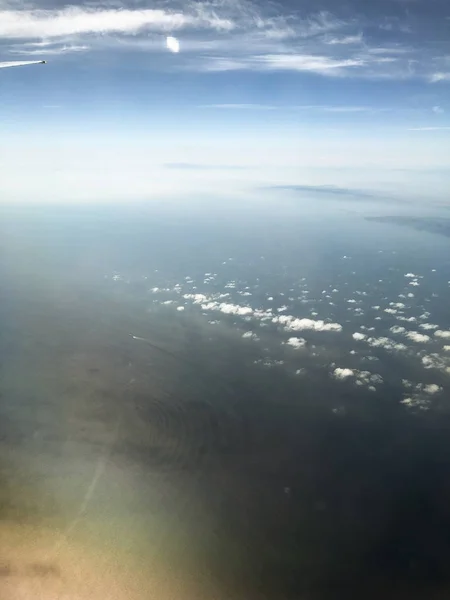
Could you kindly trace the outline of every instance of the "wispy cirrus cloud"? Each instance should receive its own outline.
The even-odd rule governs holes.
[[[348,35],[343,37],[337,38],[339,37],[333,37],[325,40],[325,43],[329,45],[341,45],[354,44],[358,44],[362,43],[363,39],[362,33],[355,35]]]
[[[409,128],[408,131],[433,131],[437,131],[450,130],[450,126],[428,126],[423,127]]]
[[[225,103],[221,104],[214,104],[200,105],[199,108],[211,108],[215,109],[236,110],[274,110],[282,107],[279,107],[272,105],[253,103]]]
[[[0,11],[0,37],[4,39],[27,39],[52,38],[71,35],[117,33],[134,34],[147,29],[165,32],[177,30],[188,27],[209,28],[217,30],[230,30],[234,28],[234,24],[231,20],[217,16],[214,12],[204,10],[196,14],[156,9],[135,10],[131,9],[98,9],[87,7],[70,6],[59,10],[24,10],[16,11],[10,10]]]
[[[391,109],[383,108],[367,106],[337,105],[336,106],[330,105],[273,105],[253,103],[219,103],[215,104],[199,105],[199,108],[234,110],[280,110],[285,111],[289,110],[296,111],[313,111],[333,113],[362,113],[383,112]]]
[[[84,52],[90,49],[90,46],[86,45],[66,44],[61,45],[58,44],[54,45],[40,48],[30,49],[26,47],[21,49],[11,49],[10,54],[33,56],[45,56],[65,54],[75,52]]]
[[[208,73],[240,71],[311,73],[326,77],[343,77],[399,80],[415,78],[434,83],[449,81],[448,59],[450,45],[443,41],[438,52],[411,26],[420,27],[421,20],[405,17],[380,15],[374,17],[355,10],[351,16],[328,10],[294,12],[281,5],[247,0],[204,0],[181,2],[177,0],[156,0],[151,9],[138,3],[98,5],[92,3],[43,9],[24,1],[5,4],[0,13],[0,58],[7,60],[9,54],[36,56],[40,54],[63,54],[115,48],[119,51],[163,51],[162,46],[155,45],[151,35],[175,33],[182,38],[182,50],[175,60],[171,61],[170,68]],[[414,12],[415,3],[409,10]],[[44,45],[34,47],[32,43]]]
[[[169,169],[182,170],[245,170],[247,167],[244,165],[222,164],[210,164],[200,163],[178,162],[173,162],[169,163],[164,163],[164,167]]]

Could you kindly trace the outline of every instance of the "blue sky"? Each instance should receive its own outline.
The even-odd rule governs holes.
[[[37,201],[150,200],[220,192],[239,199],[290,186],[305,191],[324,185],[422,201],[445,200],[449,191],[450,150],[450,5],[444,0],[395,0],[332,2],[303,0],[280,3],[216,0],[192,2],[91,2],[73,4],[0,0],[0,127],[1,201]],[[46,59],[48,64],[10,68],[11,63]],[[180,52],[171,52],[166,46],[167,35],[179,39]]]

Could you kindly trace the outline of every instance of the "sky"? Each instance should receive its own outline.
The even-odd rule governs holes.
[[[450,6],[446,0],[350,0],[338,3],[327,0],[286,0],[280,3],[239,0],[160,1],[90,2],[68,4],[53,1],[0,0],[0,202],[30,202],[159,201],[197,196],[262,199],[280,193],[320,196],[326,194],[399,199],[422,203],[449,201],[450,177]],[[15,62],[47,60],[47,63],[11,68]],[[178,45],[167,44],[167,37],[176,38]]]

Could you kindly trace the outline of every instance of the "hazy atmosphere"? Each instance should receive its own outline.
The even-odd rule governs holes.
[[[229,600],[439,599],[448,597],[450,548],[450,163],[450,9],[444,1],[402,0],[262,3],[235,1],[73,4],[0,2],[0,599]]]

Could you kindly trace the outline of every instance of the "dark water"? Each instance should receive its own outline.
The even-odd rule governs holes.
[[[25,593],[55,598],[64,591],[69,597],[160,598],[341,598],[351,594],[370,598],[445,597],[449,588],[450,492],[449,390],[445,341],[420,325],[435,324],[439,331],[449,330],[450,247],[446,238],[385,223],[367,222],[361,215],[286,207],[284,213],[268,207],[260,211],[116,209],[118,208],[3,209],[0,227],[0,445],[1,510],[0,589],[7,600]],[[241,307],[340,325],[341,331],[288,330],[272,319],[238,311]],[[402,352],[353,340],[357,331],[375,339],[395,337],[390,328],[397,325],[431,338],[420,344],[402,334],[395,339],[407,346]],[[305,348],[297,350],[285,343],[291,336],[305,338]],[[334,375],[336,367],[355,372],[343,381]],[[383,312],[400,298],[405,307],[394,313]],[[383,378],[373,388],[361,371]],[[436,366],[425,369],[423,357],[432,356]],[[419,400],[416,405],[401,403],[408,395]],[[439,392],[424,393],[425,385],[435,385]],[[202,303],[191,299],[196,293],[206,297]],[[258,339],[241,337],[251,331]]]

